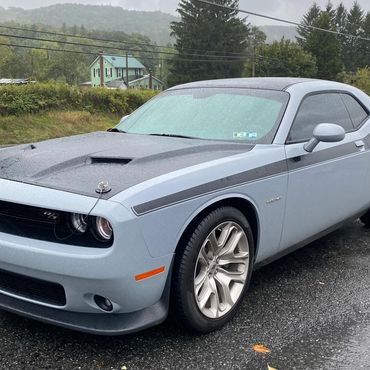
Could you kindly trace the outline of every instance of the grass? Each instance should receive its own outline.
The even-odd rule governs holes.
[[[102,130],[105,130],[116,125],[121,117],[113,114],[97,113],[91,113],[83,111],[54,111],[52,112],[47,112],[17,116],[7,115],[9,116],[0,116],[0,145],[15,144],[35,142],[48,139],[61,137]]]

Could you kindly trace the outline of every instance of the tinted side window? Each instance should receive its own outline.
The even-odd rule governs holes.
[[[320,94],[308,96],[303,102],[299,110],[290,132],[288,142],[292,142],[308,140],[311,138],[315,126],[321,123],[332,123],[340,125],[346,130],[346,132],[353,130],[353,125],[346,108],[339,93],[323,93],[325,94]]]
[[[365,119],[368,115],[368,114],[358,101],[350,95],[346,94],[341,94],[342,100],[343,98],[344,103],[348,110],[353,123],[355,127],[358,127]]]

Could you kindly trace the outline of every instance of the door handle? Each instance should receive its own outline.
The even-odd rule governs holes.
[[[365,149],[365,143],[361,140],[355,142],[355,145],[360,151],[364,151]]]

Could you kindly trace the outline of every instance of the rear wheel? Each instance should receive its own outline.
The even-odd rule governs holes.
[[[187,327],[199,332],[205,333],[219,328],[231,319],[240,303],[244,293],[249,285],[254,258],[254,247],[253,238],[250,226],[244,215],[238,210],[232,207],[221,207],[211,212],[200,222],[186,242],[182,254],[177,258],[174,273],[174,286],[175,310],[177,315]]]

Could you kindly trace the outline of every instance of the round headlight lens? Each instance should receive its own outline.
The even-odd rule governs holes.
[[[87,219],[86,215],[75,213],[74,212],[71,216],[71,223],[75,231],[76,231],[79,233],[85,233],[87,230],[88,226]]]
[[[113,233],[112,227],[109,221],[106,219],[102,217],[96,217],[96,230],[99,238],[100,238],[105,241],[109,241],[112,237]]]

